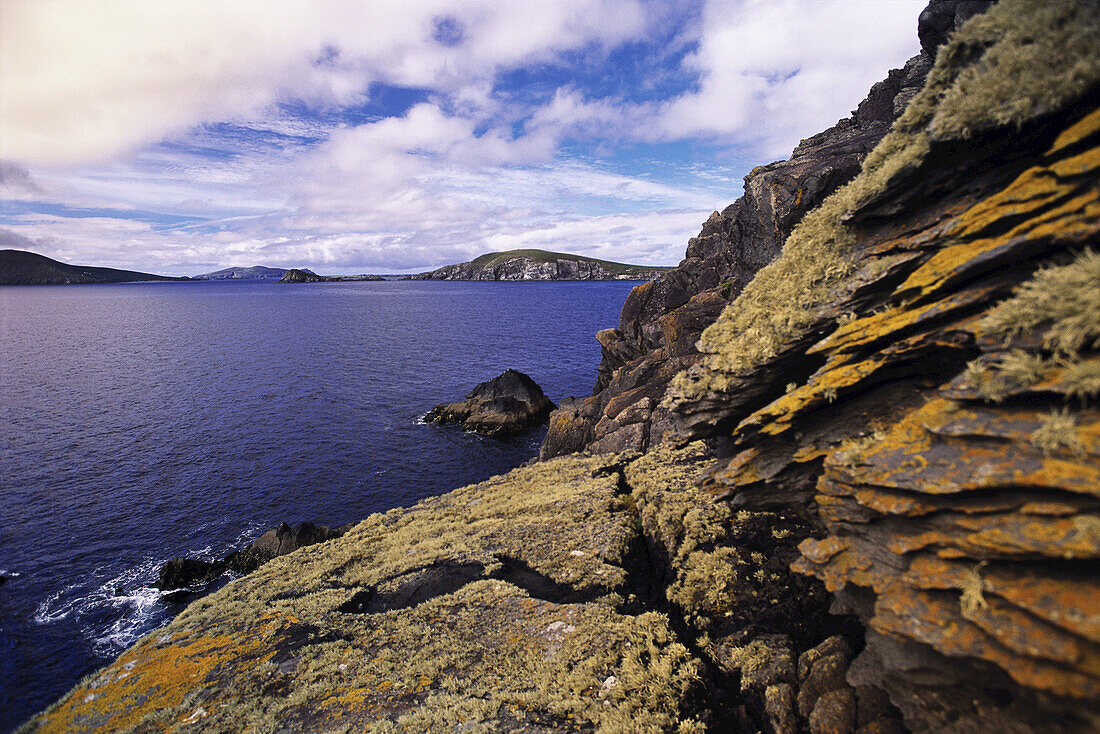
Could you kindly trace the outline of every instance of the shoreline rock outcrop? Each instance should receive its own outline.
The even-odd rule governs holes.
[[[544,423],[555,407],[535,381],[525,374],[509,368],[500,375],[478,385],[460,402],[438,405],[426,414],[424,420],[430,423],[461,423],[466,430],[493,437],[506,437]]]
[[[666,377],[667,363],[648,362],[663,390],[622,401],[621,411],[664,411],[670,428],[641,452],[563,455],[366,520],[338,539],[282,556],[191,606],[30,722],[29,731],[273,728],[434,731],[764,732],[1073,734],[1100,730],[1100,331],[1100,20],[1093,1],[1003,0],[938,46],[926,83],[852,177],[794,224],[781,249],[702,332],[691,367]],[[965,0],[933,0],[922,22],[937,33],[953,29]]]
[[[176,558],[168,560],[161,568],[158,575],[157,589],[169,591],[205,585],[228,571],[247,575],[273,558],[290,553],[300,548],[340,537],[351,525],[346,525],[335,529],[305,521],[292,527],[284,522],[264,533],[243,550],[230,552],[223,560],[213,561],[191,558]]]

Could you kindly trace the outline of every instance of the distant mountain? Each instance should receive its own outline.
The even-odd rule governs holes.
[[[103,267],[69,265],[29,251],[5,249],[0,251],[0,285],[44,285],[67,284],[112,283],[148,281],[174,281],[186,279]]]
[[[250,267],[231,267],[209,273],[193,276],[197,280],[225,280],[248,279],[280,279],[286,274],[288,269],[258,266]],[[310,271],[303,269],[304,273]]]
[[[672,268],[623,264],[576,255],[551,252],[534,249],[527,249],[485,254],[467,263],[451,265],[429,272],[408,276],[412,280],[470,280],[493,281],[559,280],[648,280],[658,277]]]

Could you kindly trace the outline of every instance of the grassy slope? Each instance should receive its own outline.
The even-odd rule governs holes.
[[[491,268],[505,261],[521,257],[525,257],[536,262],[551,262],[561,259],[586,261],[599,263],[612,273],[632,272],[641,270],[650,271],[665,271],[673,269],[668,266],[654,266],[634,265],[601,260],[578,255],[552,252],[535,249],[522,249],[495,253],[487,253],[472,260],[469,264],[481,267]]]
[[[113,283],[143,281],[180,280],[176,278],[139,272],[100,267],[70,265],[30,252],[18,250],[0,250],[0,285],[35,284],[92,283]]]

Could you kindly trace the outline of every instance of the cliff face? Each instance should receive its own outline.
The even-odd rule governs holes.
[[[692,367],[662,381],[669,389],[655,396],[675,438],[641,453],[554,458],[361,523],[341,538],[284,555],[199,602],[30,722],[30,730],[256,730],[721,732],[1080,732],[1100,730],[1100,406],[1100,14],[1094,1],[1004,0],[940,46],[925,85],[851,179],[795,224],[780,251],[704,331]]]
[[[554,417],[542,450],[543,459],[590,447],[595,451],[641,450],[659,442],[672,425],[669,414],[658,405],[672,376],[700,360],[696,344],[702,332],[753,278],[754,274],[777,256],[785,239],[802,217],[859,172],[862,160],[875,147],[923,84],[938,47],[957,25],[992,4],[981,0],[950,0],[932,3],[919,20],[923,51],[875,85],[849,118],[799,144],[789,160],[758,167],[745,178],[745,195],[721,212],[713,212],[698,236],[689,240],[685,258],[676,269],[633,290],[623,307],[619,327],[597,334],[603,353],[592,398],[563,405]]]
[[[665,401],[686,434],[724,436],[726,457],[707,471],[704,488],[738,507],[800,509],[823,527],[802,543],[795,569],[826,581],[837,610],[855,614],[866,628],[866,646],[847,671],[848,683],[881,685],[916,731],[1093,731],[1100,727],[1100,591],[1094,567],[1100,552],[1100,410],[1100,257],[1092,249],[1100,232],[1100,30],[1094,3],[1005,2],[967,26],[942,50],[928,82],[854,180],[801,222],[782,252],[702,336],[703,360],[675,379]]]
[[[483,255],[470,262],[447,266],[431,272],[408,276],[414,280],[466,280],[489,281],[565,280],[644,280],[656,277],[669,269],[622,264],[578,256],[534,250],[519,250]]]

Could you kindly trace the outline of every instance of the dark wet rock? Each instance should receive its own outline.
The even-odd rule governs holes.
[[[227,567],[225,563],[220,561],[210,562],[197,559],[185,558],[174,558],[165,563],[160,570],[157,588],[166,591],[198,586],[207,583],[224,573]]]
[[[290,553],[300,548],[329,540],[340,536],[343,532],[342,528],[333,529],[326,526],[319,526],[309,522],[303,522],[293,527],[284,522],[277,527],[265,532],[245,550],[227,555],[225,562],[230,570],[240,573],[249,573],[273,558]]]
[[[511,368],[497,377],[479,384],[461,402],[437,405],[425,417],[426,422],[447,423],[461,423],[465,429],[489,436],[502,437],[517,433],[546,421],[554,407],[538,385],[528,376]]]
[[[290,553],[300,548],[339,537],[348,529],[348,525],[333,529],[326,526],[319,526],[309,522],[303,522],[293,527],[284,522],[277,527],[267,531],[245,549],[232,552],[221,561],[208,561],[190,558],[176,558],[165,563],[160,570],[157,588],[165,591],[192,588],[206,584],[229,570],[241,574],[247,574],[274,558]]]
[[[997,0],[933,0],[921,13],[918,19],[918,34],[923,52],[934,58],[939,47],[945,43],[950,34],[957,30],[966,20],[988,10]]]

